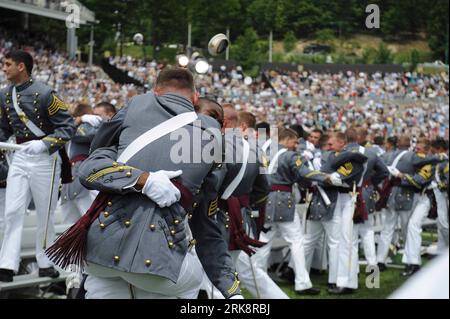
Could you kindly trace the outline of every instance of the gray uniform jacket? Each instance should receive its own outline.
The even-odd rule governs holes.
[[[405,174],[405,177],[400,181],[400,185],[393,187],[388,203],[388,207],[393,207],[397,211],[408,211],[412,209],[414,198],[414,193],[420,193],[424,192],[426,188],[432,181],[434,177],[435,166],[440,160],[439,158],[432,156],[428,156],[408,151],[399,161],[396,167],[399,171]],[[399,154],[402,151],[398,151]]]
[[[200,125],[196,124],[187,125],[172,134],[161,137],[141,150],[125,164],[115,162],[125,148],[141,134],[178,114],[194,111],[192,103],[185,98],[174,94],[167,94],[159,97],[150,93],[137,96],[110,121],[101,126],[91,145],[91,155],[80,165],[80,181],[85,187],[108,193],[113,195],[105,211],[91,226],[88,234],[87,253],[87,261],[111,268],[126,272],[157,275],[176,282],[179,276],[182,263],[188,251],[194,243],[187,238],[186,217],[201,221],[192,228],[193,235],[198,243],[196,250],[206,272],[212,281],[226,298],[240,292],[236,275],[227,255],[227,247],[215,222],[207,217],[206,206],[199,203],[203,192],[213,192],[214,177],[209,175],[221,164],[187,161],[174,161],[172,152],[181,137],[187,133],[190,138],[187,143],[189,154],[202,154],[202,150],[210,143],[217,143],[217,138],[207,130],[211,128],[219,129],[219,124],[210,117],[199,115]],[[178,181],[193,195],[192,208],[183,208],[179,202],[168,208],[161,208],[143,194],[127,187],[134,184],[143,172],[154,172],[160,170],[184,170]],[[210,138],[193,143],[194,125]]]
[[[401,151],[397,149],[395,149],[386,152],[380,156],[380,158],[386,166],[391,166],[396,157]]]
[[[389,176],[389,172],[386,165],[382,161],[377,154],[376,150],[371,147],[364,147],[364,154],[368,159],[366,163],[366,167],[365,172],[363,179],[362,192],[363,198],[368,215],[375,212],[375,206],[377,195],[374,185],[377,185],[382,182],[385,178]],[[348,145],[348,149],[355,150],[359,150],[360,144],[353,143]]]
[[[298,152],[287,151],[279,156],[277,163],[277,168],[275,172],[269,175],[269,182],[272,187],[280,185],[291,187],[295,182],[305,186],[305,182],[314,182],[323,183],[327,175],[319,171],[314,171],[309,169],[304,161],[301,157]],[[295,206],[293,192],[281,191],[276,190],[271,192],[270,192],[266,207],[266,222],[293,222],[295,215]],[[278,149],[280,150],[286,147],[279,144]],[[272,159],[277,154],[272,154]]]
[[[13,135],[18,139],[31,139],[36,137],[26,126],[23,121],[30,120],[47,135],[43,140],[51,154],[60,149],[72,138],[75,133],[76,129],[73,119],[67,111],[67,107],[51,87],[36,81],[31,80],[17,87],[16,86],[18,104],[24,113],[19,117],[14,108],[12,98],[12,84],[0,92],[0,141],[3,142]]]
[[[244,228],[248,236],[254,239],[258,237],[256,224],[251,211],[260,209],[259,205],[265,201],[270,190],[266,175],[262,173],[264,169],[262,149],[250,147],[249,160],[243,177],[239,184],[233,192],[231,197],[240,197],[245,195],[249,195],[249,206],[245,206],[241,207],[242,219],[244,223]],[[218,194],[218,200],[220,204],[220,198],[239,173],[242,166],[242,160],[224,164],[225,172],[223,179],[220,183],[220,190]],[[242,150],[243,142],[240,134],[236,132],[235,134],[226,134],[224,140],[226,144],[225,152],[235,152],[236,157],[242,158]],[[219,209],[217,219],[224,235],[225,241],[230,242],[230,219],[226,210],[218,205]],[[257,145],[249,141],[250,146]],[[213,201],[212,205],[217,207]]]
[[[355,152],[351,150],[345,150],[339,153],[333,152],[326,152],[323,158],[321,171],[330,174],[336,172],[338,172],[343,182],[347,183],[349,185],[353,185],[354,182],[358,183],[362,176],[364,169],[364,164],[367,160],[367,157],[357,151]],[[351,191],[351,188],[337,187],[325,184],[323,188],[326,193],[331,203],[328,207],[319,192],[314,192],[308,211],[308,220],[317,221],[328,221],[332,219],[338,197],[338,193],[341,192],[347,193]]]

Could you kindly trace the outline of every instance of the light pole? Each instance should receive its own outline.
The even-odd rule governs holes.
[[[273,31],[270,31],[269,38],[269,62],[272,63],[273,59]]]
[[[226,53],[226,58],[227,62],[229,60],[229,56],[230,46],[227,46]],[[227,30],[226,35],[229,40],[230,38],[230,29],[228,26]]]
[[[91,24],[90,36],[90,40],[88,44],[89,48],[89,54],[88,63],[89,67],[92,67],[93,63],[93,55],[95,43],[94,36],[94,32],[95,24],[98,24],[99,22],[100,21],[96,20],[94,25],[94,23]]]

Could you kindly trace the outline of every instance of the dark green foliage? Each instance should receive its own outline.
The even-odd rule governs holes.
[[[390,0],[254,0],[147,0],[143,1],[133,0],[81,0],[88,8],[95,12],[100,23],[96,28],[97,49],[110,49],[117,44],[113,42],[116,31],[114,24],[122,22],[123,41],[130,41],[134,33],[140,32],[144,34],[146,45],[159,46],[163,44],[187,44],[187,23],[192,22],[192,45],[203,49],[212,35],[220,32],[224,33],[230,27],[232,43],[242,36],[250,26],[261,39],[266,39],[272,30],[275,41],[282,41],[288,33],[290,37],[313,39],[325,29],[327,34],[341,40],[358,33],[364,33],[383,36],[385,40],[401,41],[426,37],[436,59],[445,60],[448,32],[448,0],[410,0],[406,1]],[[381,16],[381,29],[369,29],[365,28],[365,21],[368,14],[365,10],[367,5],[373,3],[379,5]],[[88,30],[80,30],[80,43],[88,41]],[[382,51],[375,59],[389,61],[389,57]],[[292,48],[290,43],[287,48]],[[363,60],[368,58],[367,54]]]

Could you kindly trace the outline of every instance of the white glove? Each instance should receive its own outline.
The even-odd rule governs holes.
[[[41,140],[34,140],[23,144],[24,146],[20,151],[20,152],[24,152],[25,154],[32,155],[37,155],[48,151],[46,144]]]
[[[80,288],[82,279],[82,273],[77,272],[73,272],[69,274],[66,279],[66,294],[69,294],[71,288],[79,289]]]
[[[239,299],[237,300],[241,299],[241,300],[245,298],[241,295],[235,295],[229,298],[230,299]]]
[[[438,189],[438,185],[436,181],[432,181],[430,185],[429,184],[428,189],[432,190],[434,189]]]
[[[166,171],[163,170],[155,172],[151,172],[141,192],[152,200],[159,206],[162,208],[164,207],[168,207],[175,203],[179,201],[181,197],[181,193],[173,184],[170,180],[179,176],[183,173],[182,170],[174,171]]]
[[[343,185],[342,179],[341,178],[339,174],[340,173],[335,172],[335,173],[330,174],[330,180],[332,184],[333,185],[338,187],[342,187]]]
[[[100,116],[94,115],[86,114],[80,117],[81,121],[81,122],[86,123],[94,127],[98,127],[102,122],[103,120]]]
[[[322,163],[321,159],[316,156],[313,161],[313,165],[316,170],[320,170],[321,169]]]
[[[259,218],[260,216],[259,211],[257,210],[253,210],[251,214],[252,218]]]
[[[303,153],[303,157],[309,161],[313,160],[314,159],[314,155],[311,151],[307,150],[306,149]]]
[[[387,167],[391,175],[395,177],[398,177],[401,173],[397,168],[390,166]]]
[[[310,151],[314,151],[315,149],[315,148],[314,144],[310,143],[312,142],[306,141],[306,149]]]

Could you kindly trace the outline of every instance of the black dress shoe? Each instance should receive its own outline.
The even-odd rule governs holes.
[[[320,289],[316,288],[311,288],[307,289],[298,291],[296,291],[296,294],[301,295],[319,295],[320,293]]]
[[[401,276],[406,276],[406,274],[410,272],[411,266],[410,264],[406,264],[405,269],[401,274]]]
[[[0,282],[12,282],[13,280],[14,275],[14,271],[13,270],[5,269],[0,269]]]
[[[283,279],[292,284],[295,284],[295,273],[292,268],[288,267],[286,267],[282,272],[280,275],[280,278]]]
[[[327,286],[328,292],[331,292],[329,291],[337,288],[336,284],[332,283],[328,283]]]
[[[319,276],[323,274],[323,271],[319,269],[313,268],[311,268],[310,271],[310,275],[315,275]]]
[[[48,268],[39,268],[39,277],[43,277],[58,278],[60,274],[57,270],[54,269],[54,267],[50,267]]]
[[[329,289],[328,291],[330,294],[339,295],[347,295],[352,294],[356,292],[356,289],[346,288],[337,287],[333,289]]]
[[[386,264],[384,263],[379,263],[377,264],[380,272],[384,272],[387,268]]]
[[[422,268],[418,265],[407,265],[407,266],[402,274],[402,276],[407,277],[411,276],[420,270]]]

